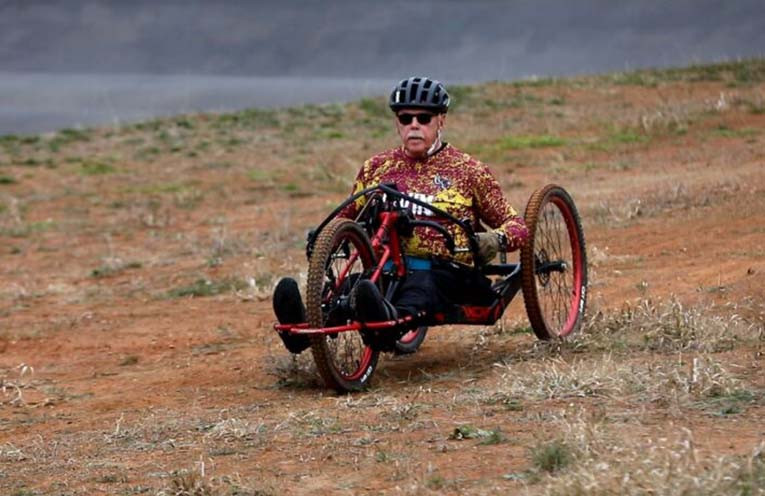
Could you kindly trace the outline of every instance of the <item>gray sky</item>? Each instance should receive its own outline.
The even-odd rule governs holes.
[[[440,0],[236,1],[168,0],[94,1],[0,0],[0,133],[41,131],[61,127],[132,120],[171,113],[347,100],[384,92],[398,80],[409,75],[428,75],[446,83],[517,79],[532,76],[557,76],[716,61],[765,55],[765,0]]]
[[[70,1],[0,0],[0,70],[17,71],[284,76],[373,77],[396,79],[411,72],[426,73],[445,79],[507,79],[533,74],[546,75],[599,72],[607,68],[655,66],[762,54],[765,49],[765,2],[761,0],[684,0],[662,1],[577,0],[440,0],[398,1],[345,0],[335,1],[241,1],[212,2],[196,0]]]

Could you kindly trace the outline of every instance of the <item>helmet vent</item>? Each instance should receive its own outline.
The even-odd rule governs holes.
[[[389,105],[392,110],[397,111],[403,108],[409,107],[426,109],[438,113],[444,113],[448,110],[449,104],[449,96],[446,90],[440,82],[426,77],[411,77],[400,82],[391,94],[389,101]]]

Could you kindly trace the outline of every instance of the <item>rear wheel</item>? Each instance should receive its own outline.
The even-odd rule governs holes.
[[[580,328],[583,320],[586,302],[587,267],[584,236],[579,215],[572,198],[564,189],[556,185],[548,185],[534,192],[527,205],[525,219],[529,232],[529,239],[521,251],[522,288],[527,314],[533,330],[539,339],[564,338]]]
[[[316,239],[309,264],[306,297],[306,310],[308,323],[312,329],[346,324],[352,320],[349,305],[349,296],[358,280],[368,274],[375,265],[375,256],[368,237],[363,229],[356,223],[347,219],[335,219],[327,224]],[[335,334],[311,335],[311,349],[319,372],[326,384],[341,393],[363,389],[368,383],[378,362],[379,352],[365,345],[359,332],[348,331]]]

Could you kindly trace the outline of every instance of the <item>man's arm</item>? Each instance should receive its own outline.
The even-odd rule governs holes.
[[[480,164],[476,173],[476,185],[475,194],[477,210],[480,219],[486,223],[495,232],[500,236],[500,251],[513,251],[519,249],[526,241],[528,237],[528,230],[524,220],[510,204],[505,197],[497,180],[484,164]]]

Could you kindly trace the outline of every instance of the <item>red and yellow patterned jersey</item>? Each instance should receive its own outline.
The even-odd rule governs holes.
[[[479,226],[479,219],[495,231],[504,233],[507,238],[508,252],[517,249],[525,242],[528,234],[524,221],[506,200],[496,179],[485,165],[446,143],[438,152],[425,159],[414,159],[407,156],[401,147],[383,152],[367,160],[357,175],[352,194],[382,183],[394,183],[398,190],[436,207],[460,219],[468,219],[473,226]],[[411,237],[403,239],[405,254],[422,257],[452,258],[443,241],[443,237],[433,229],[417,227]],[[418,205],[412,205],[413,212],[417,218],[436,221],[445,226],[454,237],[456,247],[468,247],[467,237],[461,229],[448,221],[434,217],[432,212]],[[366,201],[362,196],[340,214],[345,217],[353,218]],[[455,259],[466,264],[472,261],[470,253],[458,253]]]

